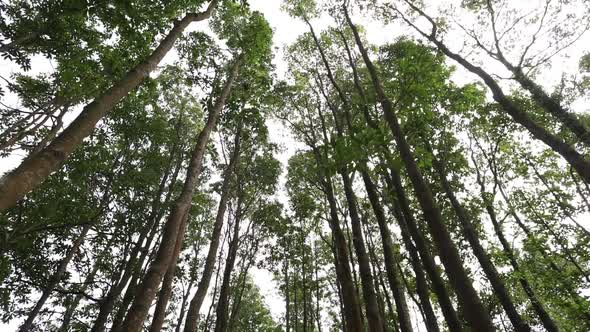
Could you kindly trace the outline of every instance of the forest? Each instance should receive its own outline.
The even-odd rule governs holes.
[[[590,1],[584,0],[159,0],[0,0],[0,331],[299,332],[590,331]]]

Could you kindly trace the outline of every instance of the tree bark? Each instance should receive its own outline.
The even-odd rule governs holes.
[[[533,137],[541,141],[547,145],[555,152],[561,155],[579,174],[586,183],[590,183],[590,162],[586,160],[582,154],[576,151],[574,147],[566,143],[562,139],[551,133],[534,121],[530,116],[508,97],[504,93],[502,89],[492,76],[485,71],[480,67],[473,64],[458,54],[451,51],[444,43],[437,39],[436,34],[437,31],[436,24],[430,17],[410,1],[406,0],[404,1],[415,11],[430,21],[433,25],[433,31],[429,34],[418,28],[403,15],[403,19],[417,30],[422,35],[433,43],[444,54],[448,57],[456,61],[466,69],[480,77],[492,92],[494,99],[511,118],[528,130]]]
[[[433,165],[438,175],[445,193],[451,204],[460,222],[465,237],[469,243],[472,249],[492,287],[496,296],[499,300],[516,331],[532,331],[527,322],[520,316],[505,285],[493,263],[479,240],[479,236],[470,218],[464,208],[455,195],[454,191],[448,180],[444,165],[438,159],[434,153],[429,143],[425,140],[425,145],[433,159]]]
[[[540,318],[542,324],[547,331],[559,331],[558,327],[536,295],[528,280],[523,275],[518,262],[510,245],[504,234],[502,227],[498,221],[496,215],[495,210],[492,203],[487,196],[485,192],[485,184],[474,157],[472,153],[471,159],[475,166],[476,176],[476,180],[480,187],[480,191],[485,208],[490,218],[496,235],[501,243],[503,251],[506,255],[515,273],[519,274],[518,280],[532,305],[533,309]]]
[[[357,208],[356,197],[352,188],[352,182],[346,170],[340,171],[344,185],[345,195],[347,200],[353,235],[353,241],[359,265],[359,273],[361,278],[362,292],[364,297],[368,322],[370,331],[382,331],[383,326],[382,322],[382,318],[380,314],[374,287],[373,277],[370,266],[370,259],[367,253],[362,233],[362,228]]]
[[[417,289],[427,317],[431,317],[427,321],[430,329],[438,328],[436,317],[432,308],[428,309],[429,295],[427,283],[425,277],[427,274],[432,284],[433,290],[436,295],[447,324],[451,331],[461,331],[463,328],[451,301],[450,295],[446,288],[443,280],[437,269],[436,264],[412,214],[408,200],[399,175],[393,168],[390,168],[390,174],[384,173],[383,175],[389,190],[392,194],[393,211],[401,230],[402,238],[407,249],[411,253],[413,268],[415,271],[417,282]],[[418,255],[421,257],[421,265]],[[415,245],[412,242],[412,238]]]
[[[228,253],[226,259],[222,283],[220,289],[220,293],[217,305],[216,315],[215,332],[225,332],[227,329],[229,312],[228,311],[230,292],[230,287],[231,277],[237,255],[240,238],[239,233],[241,219],[243,218],[242,211],[243,208],[242,203],[242,196],[240,195],[238,199],[234,221],[232,239],[229,244]]]
[[[398,146],[403,161],[405,165],[434,240],[437,245],[440,256],[450,281],[456,291],[466,318],[473,329],[479,331],[496,331],[488,312],[481,302],[464,268],[458,251],[452,240],[443,220],[439,209],[434,201],[431,190],[426,183],[417,165],[408,143],[400,126],[390,100],[386,95],[376,69],[369,57],[356,28],[349,17],[347,8],[343,7],[346,19],[354,34],[355,40],[371,76],[377,97],[381,104],[387,122]]]
[[[387,220],[376,189],[375,185],[366,170],[362,170],[361,173],[367,194],[379,227],[383,248],[383,253],[385,262],[385,266],[389,285],[396,303],[396,309],[400,326],[401,332],[412,332],[412,327],[404,292],[396,268],[397,264],[394,254],[394,250],[390,231],[387,224]]]
[[[352,183],[345,165],[339,170],[344,186],[345,195],[349,209],[349,213],[351,221],[353,241],[359,265],[359,271],[365,304],[368,323],[370,331],[382,331],[382,318],[379,311],[369,259],[362,234],[362,230],[360,218],[358,214],[356,197],[352,188]],[[305,18],[315,43],[325,67],[330,81],[337,91],[346,108],[347,106],[347,99],[334,77],[331,69],[320,43],[310,22]],[[337,113],[334,107],[330,106],[332,111],[339,138],[343,138],[343,129],[338,123]],[[326,137],[325,126],[321,126]],[[324,94],[328,103],[330,102],[325,94]]]
[[[166,189],[166,184],[170,175],[172,165],[172,161],[179,150],[178,144],[174,143],[171,149],[170,156],[170,162],[166,168],[160,181],[157,192],[155,194],[150,208],[151,210],[145,225],[141,230],[137,241],[134,246],[122,271],[119,271],[118,280],[109,290],[104,298],[100,300],[98,314],[91,329],[92,332],[101,332],[105,330],[108,318],[112,311],[118,298],[130,279],[131,281],[118,311],[122,311],[120,307],[126,307],[131,300],[130,298],[131,294],[130,290],[134,288],[135,284],[134,280],[138,278],[139,271],[148,253],[149,247],[155,235],[158,230],[159,222],[164,211],[162,207],[161,199],[162,195]],[[171,197],[182,162],[180,159],[175,168],[164,200],[164,204],[168,203]],[[124,312],[118,312],[113,321],[112,330],[117,331],[120,327],[120,323],[123,317]],[[145,239],[147,248],[142,251],[142,246]]]
[[[184,236],[189,217],[189,211],[187,210],[179,230],[175,246],[174,248],[172,261],[167,270],[162,283],[152,321],[149,331],[152,332],[158,332],[161,330],[165,320],[168,303],[172,294],[172,285],[176,270],[176,263],[180,254],[184,240]]]
[[[422,307],[425,317],[425,323],[429,332],[439,332],[437,320],[431,305],[428,290],[428,286],[426,282],[420,261],[415,248],[411,242],[410,237],[405,228],[401,230],[403,238],[411,258],[411,263],[416,274],[417,291],[421,300]],[[376,187],[369,175],[365,170],[367,165],[361,165],[362,175],[371,205],[378,221],[385,253],[391,249],[391,237],[384,214],[383,206],[380,203]],[[361,100],[361,108],[368,126],[377,130],[379,129],[377,122],[373,121],[369,112],[366,94],[362,85],[354,59],[346,37],[340,29],[337,32],[341,38],[348,58],[349,64],[352,70],[354,83],[355,88]],[[407,305],[403,296],[403,289],[400,287],[402,297],[399,299],[405,301],[397,309],[400,322],[400,329],[404,330],[404,325],[411,327],[411,323]],[[396,295],[394,289],[396,282],[399,288],[399,279],[394,268],[393,273],[387,272],[389,282],[395,297],[400,294]],[[383,234],[379,215],[383,216],[386,234]],[[391,265],[387,261],[386,256],[386,269],[389,269]],[[388,152],[388,148],[384,145],[383,150]],[[406,314],[399,312],[404,310]]]
[[[234,145],[234,150],[226,169],[223,175],[223,179],[217,213],[211,236],[211,240],[204,267],[201,278],[197,286],[197,291],[191,300],[185,323],[184,332],[195,332],[197,328],[200,309],[208,290],[208,289],[215,265],[215,260],[219,246],[222,228],[228,201],[231,195],[230,190],[230,186],[233,172],[235,165],[239,162],[241,133],[241,124],[235,136]]]
[[[84,139],[92,133],[97,122],[101,119],[119,102],[141,83],[156,67],[173,46],[176,41],[190,23],[204,20],[209,18],[219,0],[212,0],[205,11],[200,13],[189,13],[181,20],[175,22],[174,26],[153,52],[144,60],[126,74],[123,78],[85,107],[79,116],[53,141],[31,158],[27,158],[15,169],[0,179],[0,212],[14,205],[28,193],[37,187],[53,172],[60,168],[63,163]]]
[[[172,260],[173,244],[176,240],[184,214],[190,208],[193,196],[201,170],[203,157],[211,133],[230,93],[232,85],[237,75],[242,59],[236,59],[219,97],[210,112],[205,125],[199,136],[191,157],[186,179],[181,193],[172,208],[164,229],[162,240],[155,259],[150,266],[141,284],[138,288],[135,299],[128,312],[122,327],[124,331],[135,332],[140,330],[147,314],[161,280]]]

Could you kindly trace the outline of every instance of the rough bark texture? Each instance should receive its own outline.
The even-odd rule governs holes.
[[[198,178],[201,172],[202,161],[210,135],[215,125],[226,100],[229,96],[233,82],[237,75],[241,60],[237,60],[233,65],[220,96],[211,110],[204,128],[199,135],[196,145],[193,151],[187,172],[187,176],[181,193],[173,206],[163,231],[162,240],[156,256],[138,289],[133,303],[129,310],[122,326],[124,331],[135,332],[141,329],[158,287],[172,259],[172,255],[182,220],[184,215],[191,205],[193,195],[196,188]]]
[[[174,26],[153,52],[144,60],[126,74],[123,78],[85,107],[78,117],[60,134],[49,144],[31,158],[27,158],[15,169],[0,179],[0,212],[14,205],[28,193],[39,185],[53,172],[60,168],[63,163],[82,141],[92,133],[97,122],[102,118],[119,102],[141,83],[156,67],[173,46],[176,41],[190,23],[208,19],[219,0],[213,0],[205,11],[201,13],[189,13],[181,20],[175,22]]]

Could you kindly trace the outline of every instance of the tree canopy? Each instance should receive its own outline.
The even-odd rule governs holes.
[[[345,331],[520,331],[590,331],[590,71],[590,4],[584,0],[478,1],[285,0],[272,5],[263,0],[151,1],[8,1],[0,2],[0,260],[0,329],[10,331],[216,331]]]

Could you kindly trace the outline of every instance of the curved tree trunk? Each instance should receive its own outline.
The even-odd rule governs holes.
[[[504,93],[502,89],[493,77],[481,68],[473,64],[460,55],[451,51],[444,43],[437,39],[436,32],[437,32],[436,23],[428,15],[409,0],[404,0],[412,9],[428,20],[433,24],[433,29],[430,34],[423,31],[417,27],[403,15],[402,18],[422,35],[433,43],[444,54],[448,57],[456,61],[466,69],[480,77],[493,93],[493,98],[512,119],[527,129],[534,138],[540,140],[548,146],[555,152],[559,154],[576,170],[585,182],[590,183],[590,162],[572,146],[563,141],[562,139],[551,133],[537,123],[522,109],[508,97]],[[584,132],[581,138],[587,140]]]
[[[80,115],[55,139],[47,146],[30,158],[25,159],[18,167],[0,179],[0,212],[14,205],[28,193],[38,186],[53,172],[60,168],[63,163],[82,141],[92,133],[96,124],[100,120],[119,102],[141,83],[156,67],[164,57],[172,48],[175,42],[190,23],[204,20],[209,18],[219,0],[212,0],[206,11],[199,13],[189,13],[181,21],[176,21],[173,28],[154,51],[147,58],[132,69],[119,81],[83,109]]]

